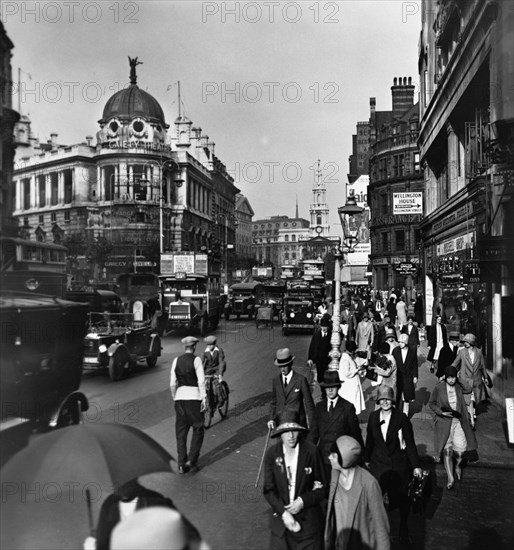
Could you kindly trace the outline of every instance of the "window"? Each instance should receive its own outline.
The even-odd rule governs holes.
[[[66,211],[64,214],[64,219],[65,223],[69,223],[70,221],[70,211]]]
[[[414,153],[414,173],[419,174],[420,172],[420,154],[418,153]],[[459,170],[460,168],[460,161],[459,163]]]
[[[52,223],[56,223],[56,214],[57,213],[53,212],[51,214],[51,221]]]
[[[387,201],[388,195],[386,194],[381,194],[380,197],[380,213],[384,215],[388,213],[388,199]]]
[[[63,172],[64,184],[64,200],[65,204],[70,204],[72,201],[72,171],[68,169]]]
[[[285,242],[288,242],[289,240],[289,235],[285,235],[284,238]]]
[[[399,231],[395,231],[396,250],[399,251],[403,251],[405,248],[405,233],[404,229]]]
[[[51,205],[57,205],[58,203],[58,173],[54,172],[50,174],[50,179],[51,201]]]
[[[46,204],[46,180],[45,176],[38,176],[37,179],[37,183],[39,190],[39,206],[43,208]]]
[[[30,207],[30,179],[26,178],[22,180],[23,205],[23,209],[29,209]]]
[[[296,235],[293,234],[291,237],[292,242],[296,242]]]
[[[382,233],[382,249],[384,252],[388,250],[388,233]]]
[[[39,215],[39,224],[42,225],[44,224],[44,215]]]

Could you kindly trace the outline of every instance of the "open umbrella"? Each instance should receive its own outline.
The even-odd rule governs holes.
[[[78,548],[89,533],[89,524],[87,495],[89,495],[93,508],[92,518],[97,518],[98,511],[105,498],[126,482],[146,474],[157,472],[172,472],[171,463],[173,457],[161,446],[143,432],[133,427],[121,424],[95,423],[86,423],[60,429],[38,437],[27,447],[12,457],[0,471],[2,491],[1,522],[1,548],[14,548]]]

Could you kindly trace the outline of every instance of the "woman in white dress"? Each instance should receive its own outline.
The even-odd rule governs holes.
[[[354,341],[347,341],[345,351],[342,352],[339,365],[339,377],[342,383],[338,391],[338,395],[345,399],[354,405],[357,415],[361,413],[365,408],[365,402],[361,385],[360,375],[361,369],[356,363],[353,357],[353,353],[355,352],[357,347]],[[362,361],[367,362],[364,358]]]

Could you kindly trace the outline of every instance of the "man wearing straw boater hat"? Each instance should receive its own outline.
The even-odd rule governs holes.
[[[303,549],[322,550],[324,518],[321,503],[328,495],[328,489],[323,462],[317,448],[302,437],[307,431],[306,427],[301,423],[297,411],[286,410],[278,419],[278,426],[271,434],[271,438],[281,438],[277,443],[267,450],[265,458],[265,472],[263,492],[272,509],[270,550],[297,550]]]
[[[312,424],[308,436],[309,441],[317,445],[320,450],[328,474],[330,474],[331,466],[328,458],[332,447],[337,438],[343,435],[351,436],[358,441],[362,448],[364,444],[354,405],[338,395],[338,391],[342,384],[337,370],[327,370],[320,385],[326,390],[327,399],[316,403]]]
[[[291,353],[289,347],[277,350],[274,363],[280,370],[280,374],[273,378],[272,385],[272,395],[270,405],[270,419],[268,423],[268,429],[274,429],[277,418],[285,409],[297,412],[299,416],[300,422],[304,425],[310,426],[311,424],[314,411],[314,403],[307,379],[302,375],[292,370],[293,363],[295,358]]]

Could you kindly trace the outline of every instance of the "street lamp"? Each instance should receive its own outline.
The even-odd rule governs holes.
[[[225,230],[225,256],[224,260],[225,268],[225,284],[228,284],[229,279],[228,274],[228,234],[229,222],[231,222],[236,228],[238,223],[234,215],[226,213],[219,213],[217,217],[218,218],[217,222],[222,219],[224,220]]]
[[[343,230],[343,241],[338,244],[335,254],[334,282],[335,286],[333,310],[331,344],[332,348],[328,355],[332,358],[329,365],[329,370],[338,370],[339,366],[341,340],[340,329],[340,296],[341,274],[341,262],[345,252],[349,253],[354,251],[355,246],[358,244],[358,224],[350,224],[352,216],[360,214],[364,211],[363,207],[358,206],[352,189],[347,199],[345,206],[337,208]]]

